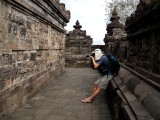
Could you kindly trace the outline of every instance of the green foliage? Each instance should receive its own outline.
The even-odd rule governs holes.
[[[120,15],[120,19],[119,21],[123,24],[125,24],[126,18],[131,15],[131,14],[135,12],[137,5],[139,2],[139,0],[112,0],[109,2],[106,0],[105,3],[106,1],[106,6],[105,11],[106,9],[106,15],[105,13],[106,17],[106,19],[107,25],[110,21],[110,18],[112,14],[113,9],[116,8],[116,10],[119,17]]]

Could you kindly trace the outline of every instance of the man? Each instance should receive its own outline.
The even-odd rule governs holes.
[[[101,89],[106,89],[107,86],[109,82],[112,78],[113,77],[113,73],[109,70],[108,69],[106,74],[101,76],[94,84],[93,91],[92,89],[92,94],[88,97],[82,100],[83,103],[91,103],[98,94],[100,93]],[[94,50],[95,56],[93,57],[94,56],[90,56],[91,59],[93,64],[94,69],[98,69],[99,71],[100,66],[104,65],[108,66],[109,62],[107,57],[104,55],[100,49],[96,49]]]

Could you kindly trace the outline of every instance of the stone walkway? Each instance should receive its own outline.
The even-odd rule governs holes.
[[[81,99],[85,98],[86,96],[90,95],[93,83],[98,78],[98,74],[97,71],[93,70],[90,68],[66,68],[64,74],[55,80],[49,82],[49,84],[44,88],[30,100],[30,101],[17,111],[12,114],[6,119],[9,120],[114,120],[110,117],[112,116],[108,106],[107,101],[105,98],[105,93],[103,90],[101,93],[92,103],[81,103]]]

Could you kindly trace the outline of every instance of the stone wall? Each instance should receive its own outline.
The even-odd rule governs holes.
[[[65,32],[64,26],[69,22],[70,16],[70,11],[65,9],[65,5],[56,0],[38,1],[40,0],[0,0],[0,49],[0,110],[0,116],[4,116],[11,113],[22,105],[47,83],[47,81],[53,79],[59,75],[64,71],[65,63],[64,53],[65,39]]]
[[[128,49],[128,61],[127,61],[130,66],[137,67],[148,71],[153,73],[160,74],[160,28],[160,1],[156,0],[150,0],[146,1],[142,0],[138,5],[134,15],[133,13],[130,17],[128,17],[126,22],[125,29],[127,33],[127,39],[129,44]],[[140,72],[143,73],[143,71]]]
[[[113,78],[108,89],[109,91],[110,97],[112,104],[115,111],[115,118],[119,120],[160,120],[160,62],[160,34],[159,36],[160,30],[160,1],[156,0],[141,0],[137,7],[137,9],[134,14],[127,18],[125,29],[127,33],[127,60],[125,64],[121,63],[121,68],[118,75]]]

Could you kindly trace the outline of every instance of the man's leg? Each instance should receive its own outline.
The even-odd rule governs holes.
[[[92,95],[96,89],[97,89],[98,85],[94,83],[94,84],[92,91]]]
[[[98,85],[101,79],[101,76],[94,84],[92,91],[92,94],[88,97],[82,100],[83,103],[88,103],[92,102],[95,97],[100,93],[100,87],[98,87]]]
[[[94,84],[92,92],[92,94],[88,97],[82,100],[83,103],[91,103],[94,99],[100,92],[101,89],[99,88],[97,84]]]
[[[99,86],[98,86],[102,78],[101,76],[94,84],[93,91],[92,89],[92,93],[88,98],[88,100],[93,101],[94,98],[99,94],[101,89],[100,88]]]
[[[100,93],[101,90],[102,89],[97,86],[96,88],[91,95],[91,96],[88,97],[88,100],[91,101]]]
[[[93,93],[92,92],[91,96],[90,96],[87,98],[91,101],[100,93],[101,89],[106,89],[107,86],[109,82],[112,78],[112,76],[110,75],[108,76],[104,76],[100,78],[96,81],[94,86]]]
[[[109,82],[112,78],[114,76],[110,75],[108,76],[104,76],[96,81],[94,86],[93,89],[92,93],[93,92],[89,97],[88,97],[81,101],[83,102],[86,103],[84,102],[91,103],[96,96],[100,93],[101,89],[106,89],[107,86]]]

